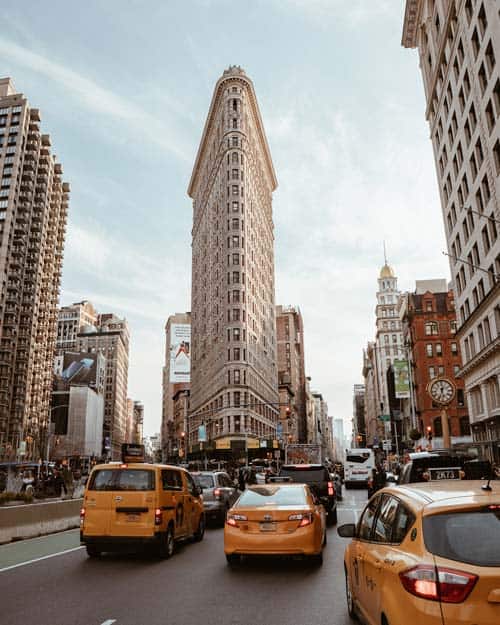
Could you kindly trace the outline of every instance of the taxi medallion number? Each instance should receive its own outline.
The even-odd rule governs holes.
[[[128,514],[126,518],[126,521],[129,522],[134,522],[139,521],[140,517],[140,515],[136,514]]]

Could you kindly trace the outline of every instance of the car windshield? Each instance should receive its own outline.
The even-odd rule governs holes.
[[[500,566],[500,509],[492,506],[472,511],[447,513],[423,517],[424,538],[426,546],[431,553],[449,559],[480,566]],[[484,540],[486,535],[489,540]]]
[[[197,485],[205,489],[212,488],[214,487],[214,479],[213,475],[207,474],[194,474],[192,476]]]
[[[280,473],[280,477],[287,476],[285,477],[290,477],[293,482],[299,483],[322,482],[328,481],[329,477],[325,468],[311,468],[309,469],[297,467],[283,467]]]
[[[307,505],[306,493],[303,487],[288,486],[284,487],[276,485],[276,486],[259,487],[257,486],[245,490],[240,498],[236,507],[273,506],[271,505],[282,506],[302,506]]]
[[[96,491],[145,491],[154,490],[155,486],[155,476],[154,471],[138,469],[104,469],[93,472],[89,486],[89,490]]]

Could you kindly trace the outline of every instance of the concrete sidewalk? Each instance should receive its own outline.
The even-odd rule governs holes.
[[[48,558],[80,547],[79,533],[79,529],[74,529],[55,534],[26,540],[13,542],[5,545],[0,545],[0,571],[26,563]]]

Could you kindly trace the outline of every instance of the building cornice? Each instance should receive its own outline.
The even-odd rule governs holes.
[[[188,189],[188,196],[193,198],[194,190],[201,171],[199,166],[203,159],[207,146],[209,137],[215,121],[216,114],[219,108],[219,103],[224,91],[226,83],[241,82],[247,90],[252,111],[254,115],[261,144],[265,158],[265,163],[267,167],[273,192],[278,185],[276,176],[269,148],[252,81],[244,73],[224,73],[224,75],[217,81],[202,135],[193,170]]]
[[[406,4],[401,45],[406,48],[413,48],[417,47],[417,34],[418,20],[422,5],[421,0],[407,0]]]

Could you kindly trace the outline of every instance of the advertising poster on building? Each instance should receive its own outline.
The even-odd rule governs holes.
[[[395,360],[393,364],[394,376],[395,390],[395,394],[396,398],[410,398],[409,376],[408,360]]]
[[[172,324],[170,328],[170,383],[190,382],[190,354],[191,328],[190,324]]]
[[[66,352],[64,355],[63,366],[63,370],[61,376],[64,381],[73,385],[77,385],[96,386],[97,382],[97,363],[98,353],[93,353]]]

